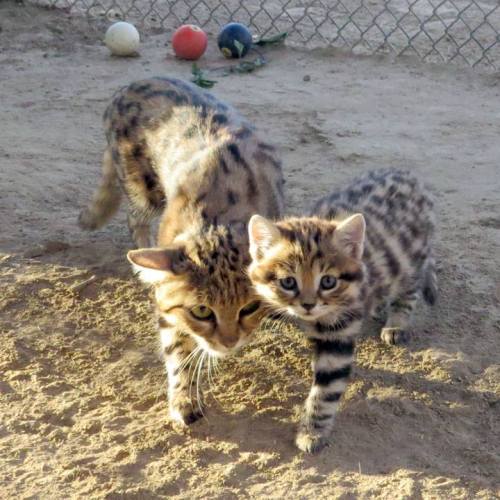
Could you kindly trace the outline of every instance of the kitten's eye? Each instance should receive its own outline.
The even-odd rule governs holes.
[[[190,312],[196,319],[206,321],[210,320],[214,318],[214,314],[212,310],[206,306],[203,305],[199,305],[194,307],[190,310]]]
[[[239,316],[242,317],[250,315],[258,310],[260,306],[260,301],[254,301],[249,303],[242,308],[241,308],[239,312]]]
[[[284,289],[289,291],[297,288],[297,282],[295,278],[293,277],[285,277],[287,278],[280,279],[279,282],[280,286]]]
[[[321,277],[320,285],[323,290],[330,290],[332,289],[336,286],[337,282],[337,278],[331,275],[325,275]]]

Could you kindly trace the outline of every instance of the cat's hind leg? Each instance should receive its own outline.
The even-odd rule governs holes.
[[[158,216],[164,208],[166,204],[164,193],[157,176],[154,172],[148,160],[143,158],[141,161],[129,161],[126,165],[125,171],[127,172],[124,184],[128,200],[128,208],[127,221],[130,233],[133,240],[138,248],[145,248],[154,246],[151,231],[151,224],[154,218]]]
[[[103,154],[102,165],[102,175],[100,183],[93,196],[92,200],[87,207],[82,210],[79,216],[78,222],[81,228],[90,231],[98,229],[104,225],[115,213],[119,208],[122,192],[117,171],[118,167],[114,161],[109,146]]]

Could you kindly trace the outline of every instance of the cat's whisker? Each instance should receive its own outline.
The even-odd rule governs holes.
[[[221,372],[220,363],[219,365],[220,361],[218,358],[214,357],[213,359],[214,363],[214,369],[217,376],[220,376]]]
[[[210,388],[212,392],[213,390],[213,383],[211,369],[212,365],[211,361],[212,359],[212,357],[209,353],[207,360],[207,376]]]
[[[203,352],[201,349],[198,351],[198,355],[195,362],[191,363],[189,366],[188,374],[189,386],[189,399],[192,400],[192,391],[194,383],[195,383],[196,369],[198,365],[203,354]]]
[[[213,356],[212,357],[212,372],[216,377],[219,376],[220,376],[220,372],[219,361],[217,357]]]
[[[274,334],[279,333],[282,329],[284,327],[288,326],[290,323],[289,315],[287,313],[286,309],[280,308],[273,312],[273,318],[267,318],[262,322],[261,326],[261,330],[265,330],[269,331]]]
[[[208,357],[207,369],[209,385],[211,390],[211,394],[214,400],[221,406],[220,402],[216,396],[215,393],[215,384],[212,375],[212,373],[214,369],[215,361],[215,357],[209,354]]]
[[[179,374],[182,373],[192,359],[200,352],[201,348],[202,347],[197,346],[181,363],[179,366],[178,371],[179,369]]]
[[[194,361],[199,354],[200,353],[200,349],[195,349],[184,361],[181,368],[179,370],[179,375],[183,373],[187,368],[188,372],[187,375],[188,383],[190,384],[192,383],[191,378],[191,373],[195,364],[195,362]]]
[[[198,407],[202,415],[206,418],[206,417],[203,410],[203,405],[201,400],[200,389],[200,378],[202,371],[205,359],[208,353],[204,350],[200,357],[200,362],[198,365],[196,384],[196,394]]]

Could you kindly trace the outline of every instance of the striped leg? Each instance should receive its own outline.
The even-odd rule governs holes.
[[[407,329],[411,322],[413,312],[417,303],[418,295],[417,290],[410,290],[391,302],[389,306],[387,321],[381,331],[380,337],[387,345],[393,345],[407,341],[408,334]]]
[[[341,398],[347,385],[354,356],[355,341],[350,339],[342,340],[325,340],[313,339],[314,350],[313,367],[314,377],[312,386],[306,402],[303,416],[296,439],[296,444],[301,450],[311,453],[319,451],[326,445],[333,426],[335,415]]]
[[[188,335],[184,334],[173,327],[168,326],[161,317],[159,321],[160,327],[160,334],[168,378],[168,395],[170,416],[174,420],[184,425],[188,425],[195,422],[202,416],[201,407],[202,402],[197,400],[197,390],[193,387],[196,383],[196,377],[194,359],[188,359],[196,347],[195,341]]]

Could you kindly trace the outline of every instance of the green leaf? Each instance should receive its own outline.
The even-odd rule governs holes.
[[[254,45],[261,46],[272,45],[276,45],[282,43],[287,38],[288,34],[288,32],[283,32],[276,35],[266,38],[262,38],[255,42],[254,41]]]
[[[230,74],[238,73],[243,74],[252,72],[266,64],[266,60],[260,56],[252,61],[243,61],[235,65],[224,68],[224,75],[226,76]]]
[[[243,57],[243,53],[245,48],[243,44],[237,40],[234,40],[234,44],[238,52],[238,57],[241,58]]]
[[[212,88],[218,81],[206,78],[202,70],[198,67],[196,63],[193,63],[192,68],[192,75],[191,81],[200,87],[205,88]]]

